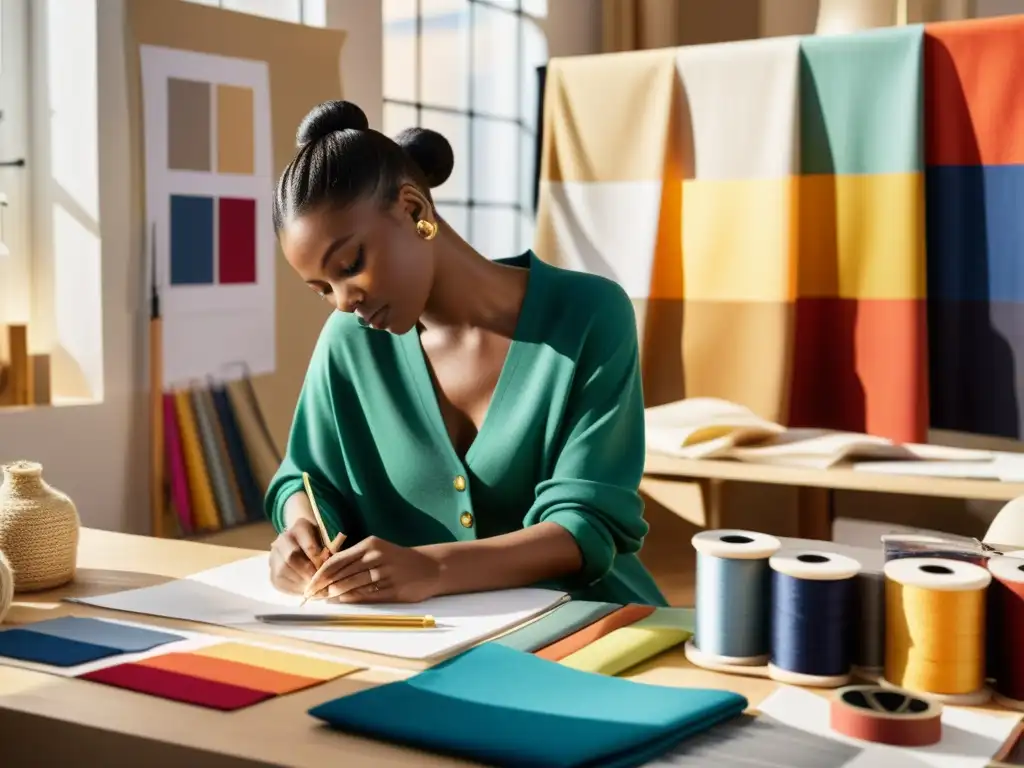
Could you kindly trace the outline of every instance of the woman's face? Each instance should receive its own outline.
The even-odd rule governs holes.
[[[416,189],[408,186],[402,189],[396,202],[385,209],[374,199],[359,200],[342,209],[325,206],[290,220],[281,231],[280,238],[285,257],[306,284],[342,312],[353,312],[374,328],[401,335],[411,330],[424,312],[432,286],[434,267],[432,244],[416,234],[416,221],[429,206]]]

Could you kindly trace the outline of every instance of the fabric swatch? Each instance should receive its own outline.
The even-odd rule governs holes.
[[[492,641],[498,644],[525,652],[532,652],[552,644],[610,614],[622,606],[611,603],[572,600],[557,607],[537,620]]]
[[[29,631],[110,648],[123,653],[142,652],[169,643],[184,640],[181,635],[91,618],[68,616],[56,619],[34,623],[24,628]]]
[[[538,650],[535,654],[542,658],[553,661],[558,661],[575,652],[598,639],[618,629],[635,623],[641,619],[648,617],[654,612],[655,608],[647,605],[631,604],[622,607],[601,619],[580,630]]]
[[[175,701],[197,705],[224,711],[236,710],[272,698],[273,694],[248,688],[203,679],[135,663],[128,663],[105,668],[79,676],[83,679]]]
[[[0,632],[0,656],[18,660],[60,667],[70,667],[117,655],[119,650],[112,648],[31,631],[26,629],[11,629]]]
[[[639,620],[631,626],[638,628],[678,629],[693,633],[695,626],[695,612],[694,608],[658,607],[648,616]]]
[[[291,675],[325,681],[353,673],[361,668],[349,664],[242,643],[227,642],[199,649],[195,653],[199,655],[241,663]]]
[[[568,768],[574,766],[601,766],[615,768],[643,765],[687,739],[743,712],[748,700],[732,692],[644,685],[621,679],[586,673],[493,643],[486,643],[409,679],[379,686],[325,703],[310,710],[311,715],[345,731],[458,756],[486,764]]]
[[[320,679],[300,676],[220,658],[193,653],[169,653],[142,659],[136,662],[141,665],[215,682],[247,688],[276,695],[290,693],[323,683]]]
[[[635,625],[618,629],[562,659],[561,664],[579,670],[608,675],[615,675],[652,658],[657,655],[686,641],[692,635],[690,631],[673,628],[640,628]]]

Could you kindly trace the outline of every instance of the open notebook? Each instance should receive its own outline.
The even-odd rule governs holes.
[[[734,459],[739,461],[825,469],[841,463],[866,460],[905,461],[923,460],[969,462],[991,462],[994,456],[990,452],[931,445],[903,444],[878,436],[820,429],[788,428],[760,417],[742,405],[714,398],[690,398],[650,408],[645,411],[647,447],[653,452],[689,459]]]

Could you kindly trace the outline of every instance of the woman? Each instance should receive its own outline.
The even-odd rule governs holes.
[[[415,602],[439,595],[536,585],[566,589],[577,598],[663,605],[665,600],[636,555],[648,530],[637,491],[644,462],[644,422],[634,314],[628,298],[616,284],[597,276],[557,269],[528,254],[493,262],[477,253],[436,215],[430,192],[449,177],[454,163],[450,144],[436,132],[409,128],[395,141],[369,128],[365,114],[350,102],[327,102],[313,109],[298,129],[298,152],[279,180],[274,203],[275,225],[286,259],[307,285],[338,310],[327,321],[315,348],[297,406],[286,456],[267,492],[267,512],[280,534],[271,551],[272,582],[280,590],[351,602]],[[329,559],[302,485],[307,471],[328,535],[344,534],[346,547]]]

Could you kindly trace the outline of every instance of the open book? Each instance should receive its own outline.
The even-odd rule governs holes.
[[[689,459],[733,459],[742,461],[814,468],[829,468],[841,463],[865,460],[901,461],[910,460],[989,462],[993,460],[992,452],[931,445],[903,444],[878,436],[821,429],[791,429],[761,418],[744,406],[714,398],[691,398],[646,409],[645,416],[648,451]]]

